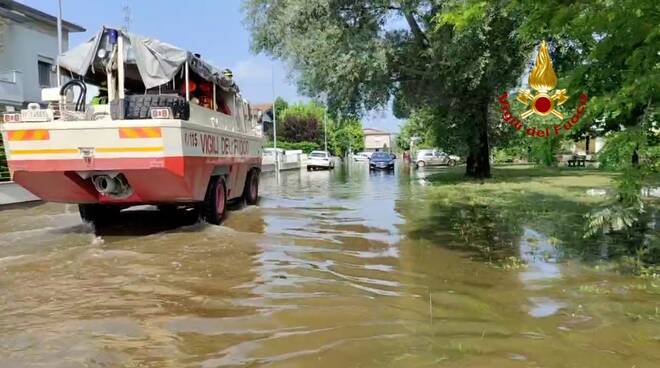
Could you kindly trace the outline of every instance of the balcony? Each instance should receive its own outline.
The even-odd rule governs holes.
[[[22,74],[20,71],[12,70],[0,70],[0,104],[14,104],[18,105],[24,103],[24,94]]]

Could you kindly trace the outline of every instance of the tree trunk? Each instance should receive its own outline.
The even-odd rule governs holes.
[[[488,135],[488,103],[483,103],[475,115],[475,124],[474,139],[469,139],[469,154],[466,161],[466,176],[481,179],[491,177],[490,166],[490,151]]]
[[[466,176],[471,177],[475,177],[476,171],[476,160],[475,156],[476,156],[473,150],[472,146],[470,146],[469,151],[469,153],[466,160]],[[470,142],[467,144],[471,144]]]

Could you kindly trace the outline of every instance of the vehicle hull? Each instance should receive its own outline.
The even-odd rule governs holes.
[[[228,167],[230,186],[228,196],[229,200],[241,196],[243,184],[238,181],[245,181],[245,176],[250,169],[260,167],[260,158],[241,160],[227,158],[210,161],[202,157],[179,157],[121,158],[97,159],[91,168],[78,160],[17,160],[10,163],[13,174],[13,180],[35,195],[47,201],[66,203],[92,203],[136,205],[140,204],[187,203],[203,201],[210,176],[217,167]],[[100,194],[91,182],[80,177],[77,172],[91,171],[120,172],[125,176],[132,189],[132,194],[125,198],[115,198]]]
[[[45,201],[68,203],[96,203],[121,205],[194,203],[203,201],[211,176],[222,176],[227,184],[227,199],[233,199],[242,196],[247,175],[250,170],[260,170],[263,140],[259,137],[180,120],[143,120],[51,122],[47,123],[9,123],[3,125],[3,136],[9,167],[13,180]],[[102,194],[95,188],[92,178],[99,175],[115,175],[122,174],[130,187],[130,191],[121,196]]]

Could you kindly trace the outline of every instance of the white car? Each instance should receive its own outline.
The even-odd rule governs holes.
[[[353,155],[353,160],[357,162],[368,162],[370,158],[370,154],[366,152],[360,152],[358,153]]]
[[[432,166],[446,165],[447,166],[454,166],[460,161],[460,157],[453,155],[449,155],[443,152],[436,149],[421,149],[417,151],[417,153],[414,162],[417,167]]]
[[[334,162],[329,152],[325,151],[313,151],[308,155],[307,166],[308,171],[320,169],[334,169]]]

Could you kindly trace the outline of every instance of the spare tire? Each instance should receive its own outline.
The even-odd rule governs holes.
[[[189,103],[184,99],[186,98],[176,95],[130,95],[125,97],[124,102],[125,119],[150,119],[150,108],[155,107],[168,107],[171,109],[174,119],[189,120],[190,110]]]

